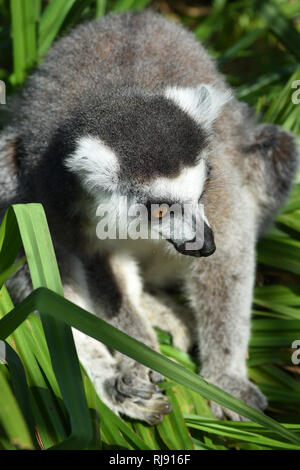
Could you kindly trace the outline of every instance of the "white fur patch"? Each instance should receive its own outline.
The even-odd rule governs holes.
[[[110,263],[112,269],[116,277],[117,278],[122,277],[123,283],[123,288],[126,292],[130,301],[135,308],[139,309],[142,295],[142,291],[143,287],[137,264],[135,260],[130,256],[123,253],[118,253],[115,255],[111,256]]]
[[[204,184],[206,180],[206,169],[204,160],[201,160],[196,166],[183,169],[179,176],[172,178],[160,177],[155,180],[151,185],[150,191],[152,196],[162,200],[169,198],[170,200],[186,202],[198,202],[200,196],[203,190]]]
[[[113,151],[98,138],[90,136],[86,136],[78,139],[76,151],[72,155],[67,158],[65,163],[66,167],[76,174],[78,174],[84,186],[88,191],[92,191],[95,189],[103,189],[113,191],[117,189],[119,174],[119,165],[117,157]]]
[[[222,91],[208,84],[204,84],[194,88],[190,87],[168,87],[165,92],[166,97],[171,100],[183,110],[188,113],[198,122],[208,129],[209,129],[214,121],[218,116],[223,106],[231,99],[232,95],[230,90]]]

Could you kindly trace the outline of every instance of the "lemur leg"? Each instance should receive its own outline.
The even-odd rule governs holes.
[[[151,294],[145,292],[142,297],[141,307],[149,319],[153,327],[157,327],[171,334],[174,347],[186,352],[191,348],[196,340],[194,337],[195,323],[194,313],[188,306],[180,305],[169,295],[165,293],[156,291],[155,293],[151,292]]]
[[[200,357],[202,365],[201,374],[205,378],[248,404],[261,410],[267,406],[267,401],[257,387],[248,380],[245,361],[250,330],[250,319],[255,267],[255,246],[257,236],[263,233],[272,220],[288,195],[297,167],[297,148],[294,136],[277,126],[269,124],[261,124],[253,127],[253,132],[244,137],[247,144],[239,149],[234,158],[234,167],[239,168],[240,180],[228,185],[229,180],[224,180],[222,197],[215,196],[215,201],[211,208],[207,203],[208,217],[213,226],[217,249],[211,257],[194,263],[194,268],[190,271],[187,281],[187,289],[198,318],[198,329],[200,349]],[[244,418],[216,404],[212,404],[212,408],[216,415],[221,418],[226,415],[235,420]],[[233,171],[227,174],[235,178]]]
[[[85,339],[76,333],[75,340],[79,356],[88,374],[92,379],[99,394],[104,400],[115,412],[123,413],[132,418],[144,420],[151,424],[158,424],[162,419],[164,414],[168,413],[171,409],[166,397],[157,385],[164,378],[159,374],[150,370],[137,362],[117,352],[113,352],[109,357],[103,355],[103,347],[90,339]],[[95,314],[126,333],[144,343],[153,349],[158,350],[158,345],[155,333],[141,306],[142,286],[134,261],[119,255],[101,258],[97,256],[85,262],[86,292],[89,292],[90,304],[85,307]],[[84,285],[82,279],[79,284]],[[73,296],[67,293],[68,298]]]
[[[204,260],[200,260],[194,267],[187,281],[187,290],[192,303],[197,314],[200,358],[201,362],[201,375],[210,382],[257,409],[263,410],[267,405],[266,399],[255,385],[251,383],[247,377],[246,362],[247,349],[250,333],[250,323],[252,294],[255,266],[254,241],[249,233],[243,238],[243,234],[235,234],[234,245],[230,251],[223,251],[222,246],[217,247],[215,254]],[[229,410],[213,402],[211,407],[216,416],[221,419],[226,415],[234,420],[243,420],[244,418]]]

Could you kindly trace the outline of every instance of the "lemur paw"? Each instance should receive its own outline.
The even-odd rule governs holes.
[[[231,375],[224,375],[218,379],[206,378],[209,382],[213,383],[228,393],[244,402],[248,405],[260,411],[264,411],[268,405],[266,397],[262,393],[257,386],[252,383],[247,379],[238,377]],[[217,418],[220,419],[228,418],[234,421],[248,421],[248,419],[231,410],[228,409],[212,401],[210,404],[212,411]]]
[[[110,396],[117,411],[132,418],[144,421],[151,425],[158,425],[163,419],[164,415],[171,411],[171,406],[167,398],[156,384],[163,380],[163,376],[135,362],[130,362],[126,361],[126,367],[122,367],[119,373],[106,381],[105,386],[107,391]]]

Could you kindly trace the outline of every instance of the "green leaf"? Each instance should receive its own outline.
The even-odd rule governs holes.
[[[26,74],[26,46],[24,26],[24,2],[21,0],[11,0],[11,7],[12,29],[11,33],[12,35],[13,47],[14,69],[13,81],[15,85],[23,84]]]
[[[157,427],[159,433],[162,439],[171,450],[190,450],[195,449],[189,432],[185,422],[182,415],[179,403],[175,394],[170,387],[169,389],[168,387],[167,394],[170,402],[172,406],[172,412],[165,416],[162,422]],[[180,432],[177,431],[180,429]]]
[[[102,342],[110,348],[115,349],[152,369],[157,371],[178,383],[190,388],[208,399],[216,402],[248,418],[273,430],[291,442],[300,445],[300,439],[288,431],[285,427],[258,411],[252,408],[206,381],[192,372],[162,356],[144,345],[79,307],[73,304],[57,294],[43,287],[37,289],[0,321],[0,339],[4,339],[11,334],[18,325],[24,321],[32,310],[36,309],[44,316],[50,316],[54,318],[64,318],[65,323]]]
[[[6,281],[8,279],[21,267],[25,264],[26,260],[26,257],[22,257],[19,261],[14,264],[13,264],[8,268],[7,269],[0,273],[0,289]]]
[[[135,0],[117,0],[116,4],[114,5],[113,10],[114,12],[119,13],[123,12],[132,8],[135,2]]]
[[[9,438],[12,445],[22,449],[33,449],[34,447],[28,428],[16,399],[13,394],[11,389],[3,372],[2,368],[0,368],[0,387],[1,395],[0,418],[1,423]]]
[[[96,18],[101,17],[105,14],[107,4],[107,0],[96,0],[96,11],[95,16]]]
[[[50,47],[57,35],[63,23],[74,4],[76,0],[64,0],[63,2],[60,0],[52,0],[48,4],[45,10],[42,15],[39,27],[39,40],[38,51],[39,57],[43,57],[44,55]]]
[[[237,428],[233,425],[236,423],[228,423],[206,418],[199,417],[191,415],[185,415],[188,423],[190,427],[204,431],[205,431],[211,434],[215,434],[220,436],[238,440],[239,441],[243,441],[255,443],[264,446],[268,448],[280,449],[284,449],[299,450],[300,446],[286,443],[273,439],[263,436],[262,435],[252,431],[242,429],[242,427]]]
[[[289,271],[296,274],[300,274],[300,242],[292,239],[286,239],[282,238],[270,237],[270,238],[263,240],[259,243],[258,257],[258,261],[263,264],[269,265],[283,270]]]
[[[93,430],[82,381],[80,369],[71,329],[59,320],[44,314],[42,321],[54,371],[71,421],[72,434],[64,446],[73,446],[75,441],[80,448],[93,439]],[[40,286],[46,286],[61,294],[63,293],[54,251],[44,212],[40,204],[30,204],[28,205],[16,205],[6,213],[3,225],[4,229],[12,224],[6,219],[16,219],[27,259],[34,289]]]
[[[32,442],[37,446],[35,434],[35,425],[31,401],[28,387],[24,370],[22,363],[13,348],[9,346],[9,344],[5,342],[6,359],[10,373],[12,384],[14,394],[21,409],[29,430],[31,437]]]
[[[269,28],[295,57],[299,62],[300,58],[300,35],[296,29],[291,21],[287,18],[284,15],[274,2],[268,0],[263,2],[257,1],[255,5],[258,14],[262,16],[266,22]]]
[[[66,412],[65,408],[58,407],[53,394],[61,401],[61,396],[52,367],[48,350],[40,321],[38,317],[32,314],[8,339],[9,344],[15,348],[22,359],[26,374],[29,386],[33,391],[34,403],[33,403],[36,422],[40,436],[41,446],[47,448],[58,442],[63,440],[67,437],[67,433],[64,420],[62,418]],[[5,287],[0,290],[0,318],[13,309],[13,305]],[[48,381],[46,383],[45,376]],[[43,374],[41,371],[42,366]]]

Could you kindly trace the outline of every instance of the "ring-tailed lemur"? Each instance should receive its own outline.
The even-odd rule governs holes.
[[[28,80],[21,93],[10,106],[9,121],[0,138],[0,205],[2,212],[13,202],[40,202],[44,205],[53,237],[66,296],[157,351],[158,345],[153,325],[173,331],[175,344],[183,348],[189,344],[188,325],[193,324],[194,339],[200,344],[201,376],[262,411],[266,406],[266,400],[257,387],[248,380],[245,361],[249,336],[250,315],[255,266],[255,243],[286,198],[297,166],[297,153],[293,136],[275,125],[258,124],[247,106],[235,99],[203,48],[190,32],[154,13],[148,11],[109,16],[79,26],[52,47],[44,62]],[[112,354],[97,342],[75,331],[75,340],[80,358],[103,400],[115,411],[153,424],[159,422],[170,409],[165,397],[156,384],[162,377],[118,353]],[[152,203],[202,204],[206,211],[198,216],[203,222],[205,239],[202,248],[190,252],[185,248],[190,237],[155,240],[100,240],[96,235],[97,226],[96,207],[108,201],[111,214],[120,217],[119,201],[124,198],[148,206]],[[190,301],[194,317],[175,308],[174,312],[162,301],[145,292],[146,288],[160,288],[178,282]],[[25,268],[8,283],[16,302],[31,289]],[[215,415],[241,419],[234,413],[212,403]],[[157,217],[165,216],[162,209]]]

